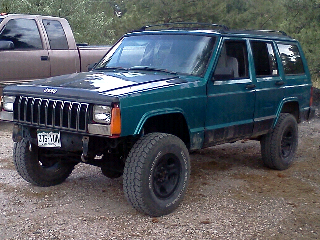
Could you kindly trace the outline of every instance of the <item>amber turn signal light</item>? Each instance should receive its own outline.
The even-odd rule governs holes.
[[[111,127],[111,135],[120,135],[121,133],[121,117],[120,108],[117,106],[112,108]]]

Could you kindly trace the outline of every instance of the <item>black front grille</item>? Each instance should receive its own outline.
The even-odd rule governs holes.
[[[15,100],[14,105],[14,120],[26,124],[33,125],[63,129],[75,131],[86,132],[87,130],[87,123],[89,107],[89,104],[83,103],[56,100],[27,97],[18,96]]]

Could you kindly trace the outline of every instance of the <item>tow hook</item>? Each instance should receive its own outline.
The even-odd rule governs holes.
[[[81,156],[82,163],[83,162],[87,162],[88,151],[89,137],[87,136],[83,136],[82,140],[83,144],[82,149],[83,147],[83,152]]]

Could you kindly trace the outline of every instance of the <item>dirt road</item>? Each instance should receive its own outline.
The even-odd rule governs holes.
[[[152,218],[139,214],[126,202],[122,189],[122,178],[111,180],[105,177],[98,168],[82,164],[78,165],[70,177],[61,185],[45,188],[35,187],[21,179],[15,170],[12,161],[11,125],[0,123],[0,239],[162,239],[320,239],[320,115],[313,120],[299,125],[300,139],[295,164],[289,169],[281,172],[268,169],[262,165],[259,142],[251,141],[240,141],[233,144],[227,144],[199,151],[191,155],[192,165],[191,182],[186,196],[181,206],[172,214],[158,218]]]

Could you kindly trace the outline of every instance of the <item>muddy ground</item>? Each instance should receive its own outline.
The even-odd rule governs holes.
[[[233,144],[227,144],[199,151],[191,155],[192,163],[191,180],[186,197],[180,207],[173,213],[164,217],[152,218],[136,212],[125,199],[122,189],[122,178],[111,180],[102,175],[99,168],[79,164],[69,178],[61,185],[45,188],[35,187],[21,179],[15,170],[12,161],[11,124],[0,123],[0,239],[150,239],[320,239],[320,117],[318,113],[316,118],[310,122],[299,124],[299,146],[295,162],[290,169],[283,171],[269,170],[262,165],[259,142],[251,141],[239,141]],[[319,93],[315,99],[318,106]]]

